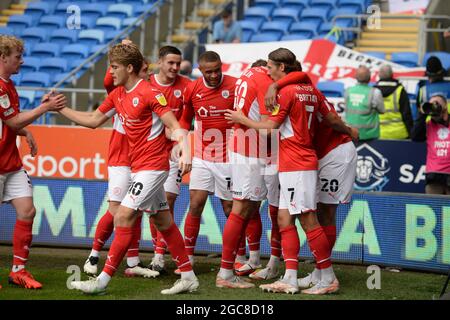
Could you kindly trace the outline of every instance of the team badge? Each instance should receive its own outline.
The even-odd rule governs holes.
[[[279,111],[280,107],[280,106],[281,105],[277,104],[275,105],[274,105],[272,113],[272,115],[277,115]]]
[[[138,107],[137,106],[139,103],[139,99],[140,98],[136,97],[134,99],[133,97],[132,103],[134,107]]]
[[[5,109],[8,109],[9,108],[11,104],[10,105],[10,100],[8,94],[4,94],[3,96],[0,96],[0,106]]]
[[[230,95],[228,90],[223,90],[222,93],[222,97],[226,99],[230,96],[228,95]]]
[[[177,90],[179,89],[175,90],[174,91],[174,95],[176,98],[180,98],[182,93],[181,94],[181,90]]]
[[[167,105],[167,102],[165,96],[161,93],[159,93],[159,94],[155,96],[158,101],[160,105],[165,106]]]

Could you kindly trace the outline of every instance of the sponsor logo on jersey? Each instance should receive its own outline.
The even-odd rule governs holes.
[[[139,103],[139,99],[140,98],[136,97],[134,99],[133,97],[132,103],[134,107],[138,107],[137,106]]]
[[[8,94],[3,94],[5,95],[0,96],[0,105],[2,108],[7,109],[9,108],[11,104],[10,105],[10,100]]]
[[[369,191],[381,191],[389,181],[386,175],[390,170],[388,159],[368,144],[364,143],[357,148],[358,157],[357,160],[357,174],[355,184],[355,189]]]
[[[280,107],[280,106],[281,105],[277,104],[275,105],[274,106],[272,111],[272,115],[277,115],[279,111]]]
[[[222,93],[222,97],[226,99],[230,96],[230,94],[228,90],[223,90]]]
[[[159,94],[155,96],[160,105],[165,106],[167,105],[167,101],[165,97],[162,93],[159,93]]]
[[[14,113],[14,109],[12,108],[8,109],[8,110],[4,112],[4,116],[6,117]]]
[[[202,106],[197,112],[198,112],[199,116],[203,117],[207,117],[208,115],[208,109],[206,107]]]
[[[176,98],[180,98],[182,93],[181,94],[181,90],[177,90],[179,89],[175,90],[174,91],[174,95]]]

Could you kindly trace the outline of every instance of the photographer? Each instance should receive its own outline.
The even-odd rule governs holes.
[[[416,121],[411,136],[413,141],[427,141],[426,175],[426,186],[425,190],[427,194],[450,194],[450,135],[449,114],[447,108],[447,98],[442,94],[437,93],[431,97],[429,101],[422,104],[419,109],[420,115]],[[431,116],[431,120],[427,121],[427,116]]]

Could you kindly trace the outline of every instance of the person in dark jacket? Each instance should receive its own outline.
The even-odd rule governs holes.
[[[411,132],[413,125],[413,121],[408,94],[405,89],[399,81],[393,78],[393,72],[390,65],[384,65],[380,68],[379,75],[380,80],[377,83],[375,87],[381,90],[384,99],[385,113],[380,115],[380,139],[406,139],[410,137]]]

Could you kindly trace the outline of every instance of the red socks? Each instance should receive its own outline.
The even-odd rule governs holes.
[[[107,257],[103,271],[107,273],[108,275],[113,276],[123,258],[133,239],[134,232],[134,228],[128,227],[115,227],[115,236],[112,243],[109,251]]]
[[[167,230],[160,231],[167,244],[169,250],[172,256],[172,258],[176,263],[177,267],[179,268],[181,272],[187,272],[192,271],[192,267],[187,254],[185,248],[182,236],[178,228],[174,222],[170,226]]]
[[[277,220],[278,214],[278,207],[276,207],[269,205],[269,209],[271,221],[272,222],[271,237],[271,255],[278,257],[281,257],[281,236],[280,231]]]
[[[298,256],[300,248],[300,243],[298,234],[296,226],[291,226],[284,228],[280,229],[281,237],[281,242],[286,269],[298,270]]]
[[[156,248],[155,252],[159,254],[160,254],[164,255],[166,251],[167,245],[167,244],[161,232],[157,231]]]
[[[158,232],[155,225],[152,222],[150,218],[149,219],[150,229],[152,238],[152,242],[154,250],[156,250],[157,244],[157,234]]]
[[[96,228],[92,249],[96,250],[97,251],[101,251],[101,250],[106,242],[110,237],[114,229],[114,218],[112,214],[107,210],[104,215],[100,219]]]
[[[237,255],[241,256],[245,256],[246,254],[246,239],[245,235],[246,234],[242,235],[240,240],[238,249],[237,254]]]
[[[187,254],[189,255],[193,255],[194,253],[196,243],[200,228],[201,216],[195,216],[193,215],[189,212],[187,215],[185,222],[184,229],[184,242]]]
[[[141,229],[142,231],[141,225],[142,219],[142,215],[141,215],[137,217],[135,224],[133,228],[133,236],[131,244],[127,252],[127,257],[135,257],[139,256],[139,244],[141,237]]]
[[[336,234],[337,234],[336,230],[336,226],[331,225],[329,226],[322,226],[328,240],[330,246],[330,250],[331,252],[333,248],[336,240]]]
[[[258,251],[260,248],[260,241],[262,233],[262,227],[261,218],[258,209],[253,215],[251,219],[250,219],[246,228],[246,234],[248,242],[249,250],[252,251]]]
[[[13,236],[13,265],[25,265],[29,255],[29,249],[31,245],[32,239],[32,229],[33,221],[16,220]]]
[[[316,261],[316,267],[319,269],[325,269],[331,266],[331,262],[330,258],[331,252],[329,243],[324,231],[323,228],[320,226],[310,231],[306,232],[306,235],[310,249]]]
[[[225,224],[223,235],[223,246],[222,253],[221,268],[232,270],[236,256],[236,252],[243,233],[245,229],[245,219],[237,214],[231,212]]]

